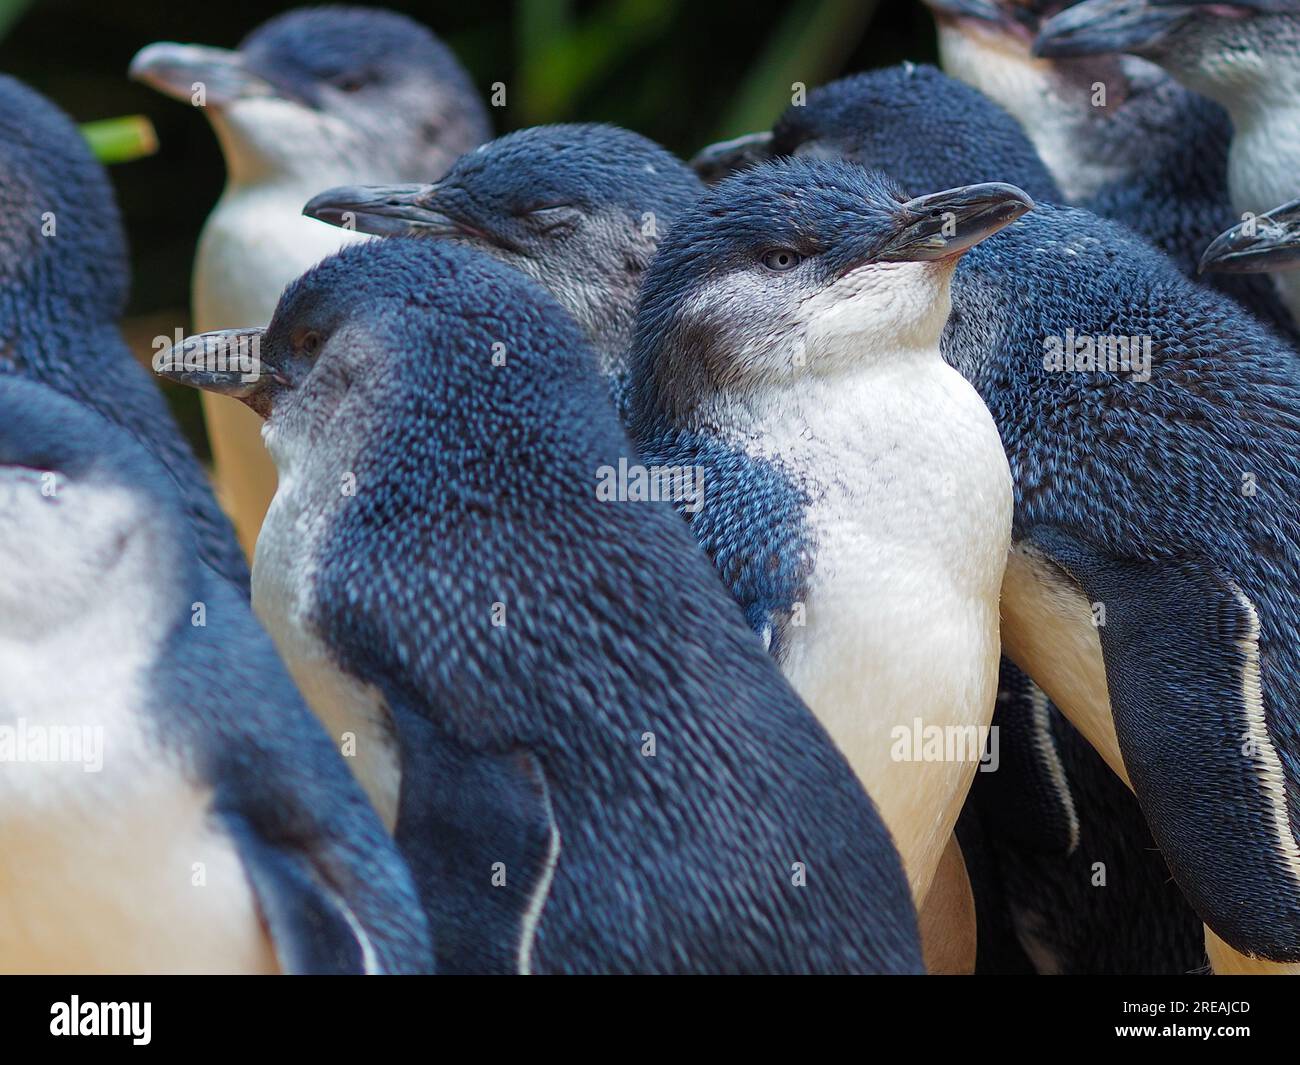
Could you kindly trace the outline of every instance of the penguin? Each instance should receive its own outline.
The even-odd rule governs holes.
[[[1176,118],[1183,101],[1195,98],[1153,64],[1131,56],[1105,55],[1057,60],[1035,57],[1030,50],[1042,21],[1072,4],[1068,0],[925,0],[935,19],[940,65],[945,73],[977,89],[1014,116],[1049,169],[1068,203],[1082,203],[1113,181],[1129,179],[1147,166],[1158,165],[1170,141],[1167,123]],[[1214,108],[1226,128],[1226,115]]]
[[[1034,45],[1036,54],[1052,57],[1126,51],[1157,63],[1188,88],[1223,105],[1231,117],[1233,134],[1229,150],[1227,183],[1236,217],[1221,220],[1220,230],[1249,213],[1260,214],[1295,197],[1300,190],[1295,176],[1300,165],[1300,111],[1295,101],[1300,87],[1300,4],[1290,0],[1240,0],[1231,4],[1113,0],[1088,0],[1044,22]],[[1277,274],[1272,280],[1293,318],[1300,322],[1300,286],[1290,274]]]
[[[303,209],[304,215],[371,234],[435,237],[478,248],[518,268],[549,291],[576,320],[597,352],[601,371],[616,382],[623,375],[642,279],[659,240],[680,213],[700,197],[704,187],[689,167],[658,144],[634,132],[604,124],[559,124],[531,127],[505,135],[461,156],[439,182],[419,185],[332,188],[316,195]]]
[[[13,78],[0,75],[0,166],[5,176],[0,194],[0,376],[17,376],[53,387],[121,426],[152,452],[177,483],[204,562],[247,597],[249,571],[229,523],[213,496],[207,477],[179,431],[154,381],[128,348],[118,329],[130,287],[126,240],[109,179],[72,120],[42,96]]]
[[[917,972],[921,967],[916,921],[899,857],[879,816],[842,755],[770,661],[669,501],[639,478],[640,463],[615,415],[593,351],[560,305],[520,271],[455,242],[397,238],[346,248],[289,286],[259,344],[265,373],[251,385],[210,359],[237,338],[220,332],[187,339],[172,374],[180,381],[237,395],[266,419],[266,442],[281,475],[254,560],[254,602],[296,678],[319,708],[332,700],[359,743],[388,750],[368,787],[393,820],[429,909],[440,972]]]
[[[202,110],[216,131],[227,166],[227,186],[200,235],[193,276],[193,315],[197,330],[267,323],[283,287],[312,264],[360,235],[317,226],[299,216],[302,204],[323,187],[347,183],[413,180],[440,176],[458,155],[492,136],[486,108],[454,54],[422,24],[385,9],[327,6],[291,10],[260,25],[234,50],[169,43],[150,44],[130,63],[130,77]],[[219,397],[204,397],[219,493],[232,514],[245,550],[251,552],[274,487],[274,471],[258,436],[261,424],[241,405]]]
[[[1015,488],[1013,543],[1002,594],[1002,639],[1007,655],[1036,682],[1134,791],[1174,879],[1208,928],[1206,942],[1214,971],[1286,969],[1300,959],[1300,897],[1296,888],[1296,711],[1288,702],[1297,649],[1291,642],[1299,606],[1291,573],[1300,552],[1300,470],[1296,465],[1300,377],[1294,352],[1230,300],[1186,280],[1164,256],[1126,229],[1082,210],[1040,202],[1035,210],[969,251],[957,266],[942,347],[945,359],[971,381],[992,412],[1008,454]],[[890,169],[889,147],[910,134],[905,112],[882,108],[872,165]],[[899,162],[923,158],[906,145],[897,150]]]
[[[794,687],[827,728],[876,802],[901,852],[915,901],[924,902],[982,752],[997,690],[997,599],[1007,547],[1010,484],[996,428],[975,393],[939,356],[939,339],[948,307],[948,282],[958,255],[1032,206],[1024,191],[1005,185],[974,185],[911,200],[886,178],[843,163],[784,159],[741,172],[714,187],[674,225],[655,256],[643,290],[629,372],[629,426],[650,465],[702,467],[711,491],[708,507],[680,509]],[[975,739],[970,756],[930,757],[921,750],[921,734]]]
[[[680,214],[703,194],[703,185],[688,166],[656,144],[630,131],[603,125],[556,125],[535,127],[504,136],[463,156],[440,182],[434,185],[332,189],[318,195],[303,209],[306,215],[378,235],[407,235],[448,240],[478,248],[518,268],[549,289],[582,328],[595,349],[621,415],[626,415],[626,365],[640,290],[648,262],[660,239]],[[920,918],[926,965],[931,972],[964,970],[964,948],[974,951],[974,933],[964,937],[960,917],[968,906],[969,889],[956,844],[939,866],[943,887],[931,892]],[[965,926],[974,928],[973,909]]]
[[[1196,267],[1206,244],[1236,218],[1228,191],[1227,160],[1233,127],[1226,111],[1213,101],[1187,89],[1153,63],[1132,55],[1103,54],[1062,58],[1035,57],[1030,50],[1042,21],[1072,4],[1056,0],[1022,3],[1010,0],[927,0],[935,14],[942,67],[946,73],[980,90],[1011,113],[1022,126],[1063,192],[1062,200],[1124,223],[1169,255],[1188,277],[1200,278]],[[1300,339],[1293,316],[1266,278],[1221,274],[1200,279],[1225,293],[1281,332],[1293,346]]]
[[[430,970],[429,933],[411,876],[340,757],[297,693],[243,597],[201,562],[184,501],[155,456],[108,418],[37,382],[5,374],[0,377],[0,817],[0,971],[28,973],[401,973]]]

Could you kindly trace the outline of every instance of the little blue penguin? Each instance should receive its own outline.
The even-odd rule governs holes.
[[[358,749],[379,748],[367,784],[414,867],[431,919],[440,970],[486,972],[915,972],[921,967],[916,921],[899,857],[878,814],[835,745],[779,674],[669,502],[637,488],[637,457],[615,415],[596,356],[569,315],[523,272],[455,242],[395,238],[347,248],[290,285],[260,343],[264,374],[255,384],[198,365],[233,339],[219,332],[187,339],[182,381],[238,395],[267,419],[266,440],[281,476],[254,562],[254,601],[292,671],[335,734],[355,733]]]
[[[1039,204],[1039,209],[966,255],[956,274],[944,356],[977,386],[999,425],[1016,484],[1015,540],[1003,592],[1003,638],[1008,654],[1035,680],[1135,791],[1174,877],[1212,931],[1207,940],[1216,970],[1300,960],[1300,854],[1294,831],[1297,768],[1295,711],[1289,706],[1297,605],[1291,573],[1300,549],[1300,470],[1296,464],[1300,380],[1293,353],[1281,352],[1277,338],[1225,298],[1185,281],[1164,257],[1126,230],[1081,210]]]
[[[483,250],[519,268],[548,289],[583,328],[597,352],[620,412],[625,414],[626,364],[642,280],[660,237],[704,191],[691,169],[658,145],[635,133],[604,125],[552,125],[512,133],[462,156],[439,183],[421,186],[331,189],[317,196],[303,210],[308,215],[375,234],[416,236],[449,240]],[[951,886],[930,895],[920,918],[926,961],[930,969],[960,970],[963,962],[950,956],[965,942],[948,916],[966,884],[954,844]]]
[[[1068,56],[1120,51],[1132,52],[1159,64],[1188,88],[1221,104],[1231,116],[1233,134],[1228,159],[1228,186],[1237,218],[1225,221],[1221,229],[1249,213],[1258,215],[1292,199],[1300,192],[1300,18],[1300,3],[1295,0],[1236,0],[1232,4],[1152,0],[1087,0],[1043,23],[1034,50],[1046,56]],[[1278,291],[1294,319],[1300,322],[1300,284],[1292,274],[1274,275]]]
[[[1164,123],[1176,115],[1183,100],[1195,97],[1152,63],[1132,56],[1108,55],[1052,60],[1032,55],[1032,46],[1042,20],[1071,5],[1067,0],[924,0],[934,14],[941,65],[945,73],[983,92],[1018,120],[1068,201],[1075,203],[1089,199],[1102,187],[1158,162],[1168,136]]]
[[[984,931],[996,924],[989,907],[1006,907],[1006,922],[1023,943],[1033,966],[1043,972],[1186,972],[1202,964],[1198,922],[1175,889],[1170,903],[1169,872],[1155,847],[1138,804],[1111,781],[1109,768],[1036,686],[1009,662],[1003,661],[995,724],[999,731],[1000,765],[996,772],[978,774],[958,834],[971,867],[981,930],[978,971],[996,971],[998,944]],[[927,66],[900,66],[849,77],[811,92],[803,108],[791,108],[775,126],[774,141],[786,153],[835,154],[864,166],[883,166],[908,187],[948,187],[997,175],[1034,191],[1040,202],[1059,201],[1061,196],[1026,136],[1006,113],[979,93]],[[1101,892],[1093,885],[1092,861],[1103,859],[1118,872]],[[1129,927],[1123,953],[1112,946],[1115,929]],[[974,821],[982,822],[981,838],[972,837]]]
[[[685,164],[653,141],[628,130],[601,124],[558,124],[533,127],[508,134],[461,156],[442,179],[432,184],[330,189],[317,195],[302,210],[306,215],[367,233],[441,238],[476,247],[516,267],[548,289],[581,326],[596,349],[602,372],[616,379],[624,370],[642,279],[659,240],[683,209],[694,203],[704,191],[701,182]]]
[[[1293,351],[1232,301],[1185,279],[1166,258],[1125,228],[1078,209],[1040,203],[1039,208],[968,252],[956,270],[943,356],[974,384],[997,420],[1017,492],[1012,549],[1002,595],[1003,647],[1133,788],[1170,869],[1199,916],[1213,929],[1206,938],[1216,972],[1300,961],[1300,815],[1300,728],[1291,694],[1300,655],[1294,636],[1300,612],[1300,437],[1300,371]],[[886,107],[877,118],[881,152],[909,133]],[[903,147],[898,161],[917,159],[915,149]],[[869,164],[890,169],[883,154]]]
[[[458,155],[490,137],[490,123],[483,103],[453,53],[422,24],[384,9],[329,6],[297,9],[269,20],[246,37],[236,50],[158,42],[141,50],[130,64],[131,77],[203,110],[217,134],[227,166],[227,185],[200,236],[194,268],[192,305],[197,330],[266,324],[285,285],[314,263],[359,235],[318,226],[300,216],[303,202],[330,185],[427,179],[441,175]],[[218,488],[249,553],[274,490],[274,470],[259,439],[260,422],[240,405],[220,397],[204,397]]]
[[[679,219],[660,246],[643,290],[629,378],[629,416],[634,438],[653,465],[701,467],[709,487],[708,506],[682,506],[692,529],[792,683],[829,731],[876,802],[899,847],[916,902],[924,901],[976,769],[994,706],[999,642],[997,599],[1008,547],[1010,483],[996,427],[973,389],[942,360],[939,349],[954,264],[964,251],[1032,207],[1024,191],[1004,184],[971,185],[910,200],[892,181],[845,163],[786,159],[739,172],[717,185]],[[927,757],[920,747],[922,731],[975,740],[970,757]]]
[[[15,375],[51,386],[122,426],[154,454],[178,485],[204,562],[246,595],[250,575],[229,522],[218,505],[205,474],[180,433],[155,382],[133,356],[117,328],[126,305],[129,277],[126,241],[110,181],[74,123],[46,99],[14,79],[0,75],[0,375]]]
[[[1186,88],[1153,63],[1135,56],[1110,54],[1049,58],[1031,55],[1032,43],[1042,21],[1072,4],[1058,0],[926,0],[935,12],[943,71],[983,92],[1017,118],[1064,193],[1064,200],[1126,224],[1170,256],[1188,277],[1198,278],[1197,263],[1208,242],[1236,218],[1228,190],[1228,152],[1233,126],[1222,106]],[[1219,273],[1203,278],[1276,328],[1294,345],[1298,338],[1293,317],[1267,278]]]
[[[39,383],[0,375],[0,737],[0,970],[51,973],[400,973],[428,971],[433,962],[426,923],[411,875],[325,733],[306,707],[243,597],[201,563],[182,497],[154,456],[108,419]]]

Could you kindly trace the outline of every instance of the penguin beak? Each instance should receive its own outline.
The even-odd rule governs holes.
[[[266,332],[261,327],[212,331],[186,337],[181,343],[155,355],[152,368],[161,377],[186,386],[239,399],[265,418],[270,412],[270,391],[272,386],[289,387],[289,381],[279,372],[261,361]]]
[[[128,71],[129,77],[176,99],[203,105],[224,106],[241,99],[275,94],[272,85],[248,69],[241,53],[231,50],[195,45],[160,42],[145,47],[133,58]],[[197,96],[201,86],[203,97]]]
[[[1266,213],[1242,222],[1217,237],[1206,250],[1199,264],[1199,272],[1236,273],[1252,273],[1300,269],[1300,198]]]
[[[693,157],[689,164],[704,182],[713,184],[741,169],[770,159],[772,135],[769,131],[749,134],[726,141],[717,142],[704,148]]]
[[[1148,0],[1087,0],[1044,21],[1032,48],[1033,54],[1047,58],[1063,58],[1124,52],[1139,54],[1158,46],[1175,29],[1194,15],[1194,8],[1181,4],[1159,5]]]
[[[953,259],[1031,210],[1034,205],[1032,199],[1018,187],[1003,183],[984,183],[956,188],[909,200],[898,209],[898,231],[873,258],[880,261],[913,262]]]
[[[332,188],[313,197],[303,208],[303,214],[339,227],[381,236],[420,235],[435,236],[481,236],[434,208],[438,188],[437,184],[408,184],[385,186],[343,186]]]

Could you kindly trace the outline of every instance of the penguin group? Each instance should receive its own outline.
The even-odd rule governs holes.
[[[1300,3],[1289,0],[930,0],[943,69],[905,62],[801,91],[766,129],[680,157],[634,131],[570,122],[493,134],[491,112],[453,52],[426,27],[382,8],[305,7],[269,20],[233,50],[163,42],[141,48],[128,76],[201,111],[221,142],[228,179],[195,251],[192,335],[154,352],[154,377],[201,390],[214,468],[205,471],[120,332],[128,285],[125,235],[106,174],[70,118],[26,86],[0,75],[0,972],[25,973],[1300,974],[1300,271]]]

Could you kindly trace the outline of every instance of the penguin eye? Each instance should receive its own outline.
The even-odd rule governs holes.
[[[521,216],[543,232],[571,228],[577,225],[580,217],[579,209],[570,204],[561,203],[542,205],[531,207],[521,212]]]
[[[804,259],[800,254],[789,248],[773,248],[763,253],[761,261],[765,268],[774,272],[783,272],[793,269]]]
[[[313,358],[318,352],[321,346],[321,337],[319,333],[313,330],[303,330],[295,337],[294,344],[302,354]]]
[[[333,84],[340,91],[346,93],[355,93],[361,90],[374,79],[370,75],[362,74],[347,74],[334,79]]]

